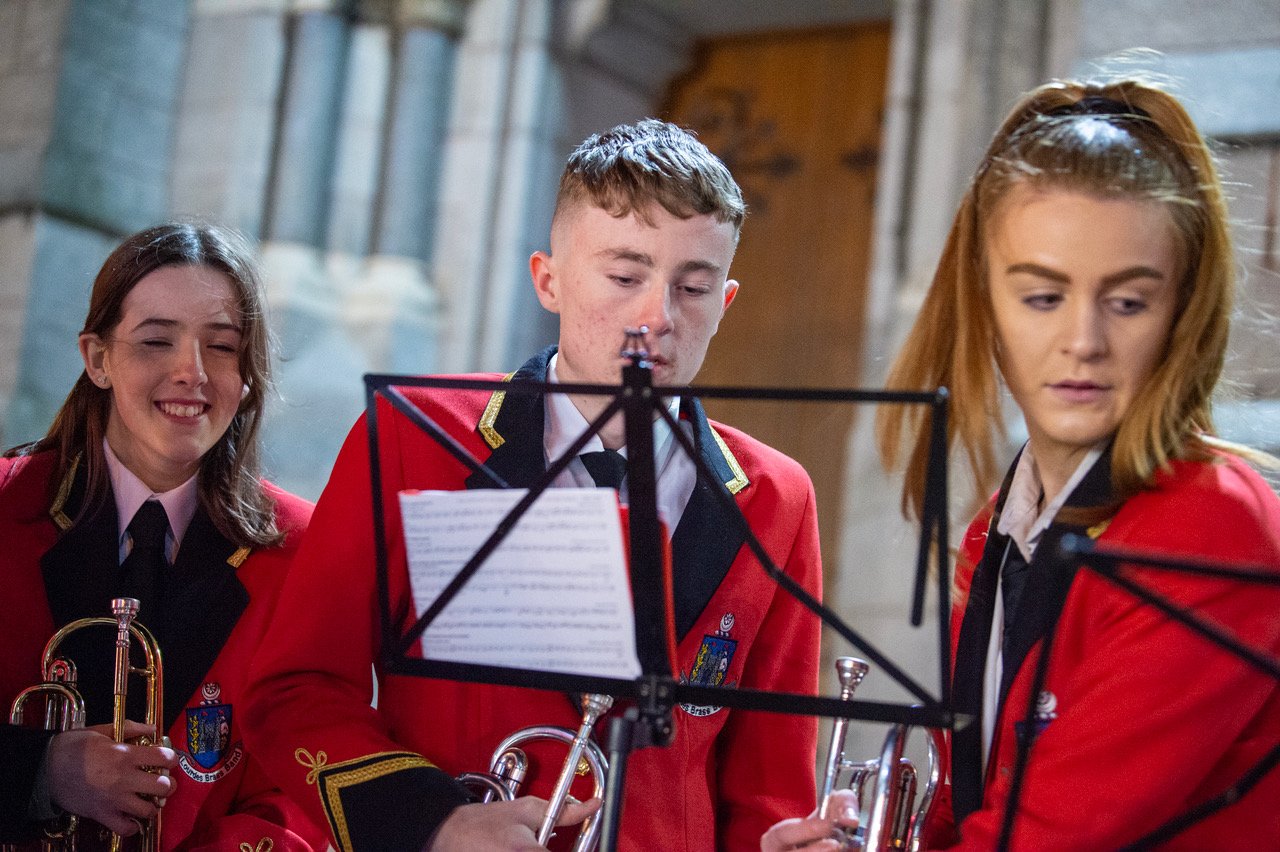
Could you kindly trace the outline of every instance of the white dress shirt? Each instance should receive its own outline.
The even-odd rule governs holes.
[[[697,478],[697,467],[678,445],[665,420],[660,418],[654,422],[654,453],[659,517],[666,524],[669,534],[673,534],[692,494]],[[549,394],[545,397],[544,440],[545,463],[562,455],[577,438],[588,429],[589,423],[573,403],[569,396],[564,394]],[[575,458],[553,483],[557,487],[594,487],[595,483],[581,461]],[[692,425],[678,420],[680,398],[668,399],[668,409],[692,441]],[[605,449],[598,435],[593,435],[580,452],[600,451]],[[547,379],[548,383],[558,383],[556,353],[549,363]],[[628,483],[624,480],[619,496],[624,504],[628,498]],[[624,457],[628,453],[625,446],[618,450]]]

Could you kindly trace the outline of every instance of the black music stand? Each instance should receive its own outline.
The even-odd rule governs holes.
[[[1280,682],[1280,659],[1247,644],[1221,626],[1200,616],[1192,609],[1176,603],[1131,577],[1125,566],[1141,566],[1169,572],[1218,578],[1239,583],[1280,587],[1280,575],[1273,567],[1194,559],[1183,559],[1138,550],[1101,544],[1088,537],[1073,533],[1065,535],[1059,543],[1058,569],[1070,571],[1077,565],[1092,571],[1197,634]],[[1280,764],[1280,742],[1276,743],[1260,760],[1223,792],[1162,824],[1124,849],[1143,850],[1154,848],[1239,799]],[[1033,738],[1020,738],[1010,792],[1006,802],[998,849],[1010,849],[1019,802]],[[1046,631],[1034,675],[1024,722],[1027,731],[1034,730],[1037,697],[1044,688],[1059,612]]]
[[[400,674],[633,698],[637,704],[612,722],[608,738],[609,766],[602,820],[602,850],[615,848],[626,759],[632,749],[668,743],[672,734],[672,711],[677,703],[708,704],[734,708],[944,728],[972,721],[953,712],[950,699],[949,592],[946,438],[947,390],[929,393],[752,388],[654,386],[642,331],[628,332],[622,355],[629,360],[618,386],[383,375],[365,375],[375,544],[385,670]],[[911,616],[914,625],[921,625],[930,556],[935,559],[939,618],[939,696],[934,696],[873,645],[781,571],[752,532],[731,494],[708,467],[661,400],[673,396],[702,398],[904,404],[928,406],[930,415],[930,451]],[[631,680],[429,660],[407,654],[429,625],[488,558],[527,509],[597,432],[619,412],[623,415],[628,452],[630,570],[641,677]],[[708,483],[768,576],[922,702],[918,706],[689,684],[674,679],[668,662],[662,589],[662,539],[657,510],[652,427],[656,415],[667,421],[679,446],[697,466],[699,480]],[[554,460],[407,632],[398,634],[391,612],[388,559],[380,464],[377,400],[379,396],[469,469],[499,489],[508,485],[475,458],[428,415],[397,390],[397,386],[530,394],[566,393],[612,397],[612,401],[560,458]]]

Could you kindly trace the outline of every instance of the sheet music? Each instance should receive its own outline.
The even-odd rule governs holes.
[[[543,493],[461,591],[428,627],[423,636],[424,659],[633,679],[641,674],[635,644],[634,620],[616,492],[601,488],[551,488]],[[399,494],[414,603],[419,617],[495,529],[499,522],[526,493],[525,489],[480,489],[463,491],[406,491]]]

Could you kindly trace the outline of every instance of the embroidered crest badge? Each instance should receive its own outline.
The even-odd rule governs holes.
[[[220,702],[220,686],[210,681],[201,687],[201,704],[185,709],[185,753],[181,754],[179,761],[186,775],[196,781],[210,783],[225,775],[238,765],[243,755],[242,742],[231,743],[232,727],[232,705]]]
[[[721,619],[718,632],[704,635],[691,669],[686,673],[682,671],[681,682],[703,686],[733,686],[726,679],[738,642],[729,636],[735,621],[733,613],[725,613]],[[720,706],[708,705],[680,704],[681,708],[691,715],[699,717],[709,716],[721,710]]]

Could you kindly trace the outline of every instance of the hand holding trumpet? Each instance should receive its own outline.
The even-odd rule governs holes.
[[[786,850],[803,849],[807,852],[835,852],[844,848],[843,842],[838,835],[839,829],[851,833],[858,825],[858,803],[856,794],[850,789],[841,789],[833,792],[828,799],[825,808],[817,809],[807,817],[783,820],[770,828],[761,839],[761,852],[782,852]],[[819,816],[820,810],[825,810],[829,816]]]
[[[460,806],[445,820],[425,848],[423,852],[441,852],[489,850],[510,850],[514,852],[533,852],[546,848],[537,842],[537,833],[548,807],[547,800],[532,796],[524,796],[510,801],[498,801]],[[598,811],[602,800],[593,798],[585,802],[568,801],[555,825],[561,827],[579,824]]]
[[[175,753],[171,748],[116,743],[112,737],[112,724],[61,732],[52,738],[47,754],[46,766],[51,801],[65,812],[91,819],[123,837],[139,832],[138,820],[152,820],[176,786],[176,781],[168,775],[153,770],[174,770],[178,765]],[[143,724],[126,720],[124,733],[129,739],[147,735],[151,729]]]

